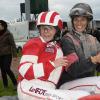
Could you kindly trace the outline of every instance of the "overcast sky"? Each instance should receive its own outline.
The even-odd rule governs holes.
[[[69,20],[69,12],[73,5],[76,5],[74,4],[82,2],[84,3],[88,3],[92,8],[94,15],[94,19],[99,20],[100,20],[100,0],[48,0],[49,2],[49,9],[52,10],[58,11],[61,15],[62,19],[65,21]],[[20,3],[24,3],[26,1],[24,0],[0,0],[0,19],[2,19],[8,21],[12,21],[12,20],[20,18]]]

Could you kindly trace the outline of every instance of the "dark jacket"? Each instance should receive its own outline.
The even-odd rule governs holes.
[[[90,59],[89,58],[91,57],[86,58],[84,54],[83,46],[80,39],[79,39],[78,35],[77,35],[73,33],[71,34],[72,33],[68,33],[62,38],[61,43],[62,49],[65,56],[69,54],[74,52],[75,53],[76,53],[79,59],[79,60],[70,66],[68,70],[63,72],[58,84],[58,87],[62,84],[68,81],[75,80],[73,79],[81,78],[85,77],[92,76],[94,75],[95,71],[97,65],[92,63]],[[72,36],[74,40],[72,40],[72,38],[68,35],[71,35]],[[98,52],[92,52],[95,54]],[[89,42],[90,44],[93,42]],[[90,36],[89,33],[88,35]]]
[[[97,38],[97,39],[100,43],[100,30],[93,30],[95,31],[90,33],[90,34]]]
[[[5,31],[1,36],[0,34],[0,56],[5,55],[12,54],[14,58],[15,57],[17,56],[16,47],[13,36],[9,31]]]

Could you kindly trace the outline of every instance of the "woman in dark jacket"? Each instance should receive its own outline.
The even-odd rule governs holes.
[[[8,83],[7,74],[9,76],[12,81],[12,82],[14,86],[15,89],[17,86],[17,82],[15,77],[13,73],[10,68],[12,59],[12,57],[17,57],[16,48],[13,36],[7,29],[7,23],[5,21],[1,20],[0,21],[0,66],[3,82],[4,88],[7,88],[8,87]]]
[[[95,75],[95,71],[98,65],[99,64],[100,64],[99,60],[100,58],[100,44],[96,39],[96,38],[89,34],[87,34],[88,30],[89,27],[88,27],[93,19],[93,15],[91,7],[87,4],[83,3],[78,3],[70,10],[70,14],[69,14],[71,19],[72,25],[72,32],[67,33],[62,39],[61,44],[63,52],[65,56],[71,53],[75,53],[77,56],[79,60],[77,61],[68,68],[70,69],[65,70],[62,74],[60,81],[59,79],[58,87],[62,84],[66,82],[81,78],[93,76]]]

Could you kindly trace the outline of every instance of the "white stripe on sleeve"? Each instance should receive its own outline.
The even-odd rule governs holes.
[[[33,67],[35,79],[36,78],[43,76],[44,76],[44,74],[43,63],[38,63],[40,64],[34,64]]]
[[[28,62],[37,63],[38,57],[34,55],[23,55],[20,61],[20,63]]]
[[[29,68],[32,64],[33,63],[26,63],[22,65],[19,69],[19,73],[24,77],[25,73],[27,72]]]
[[[54,63],[52,61],[48,61],[55,67],[56,67]]]

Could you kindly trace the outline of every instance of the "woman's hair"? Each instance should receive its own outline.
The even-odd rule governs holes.
[[[5,28],[4,29],[3,31],[6,31],[7,29],[7,22],[3,21],[5,20],[0,20],[1,25]]]

